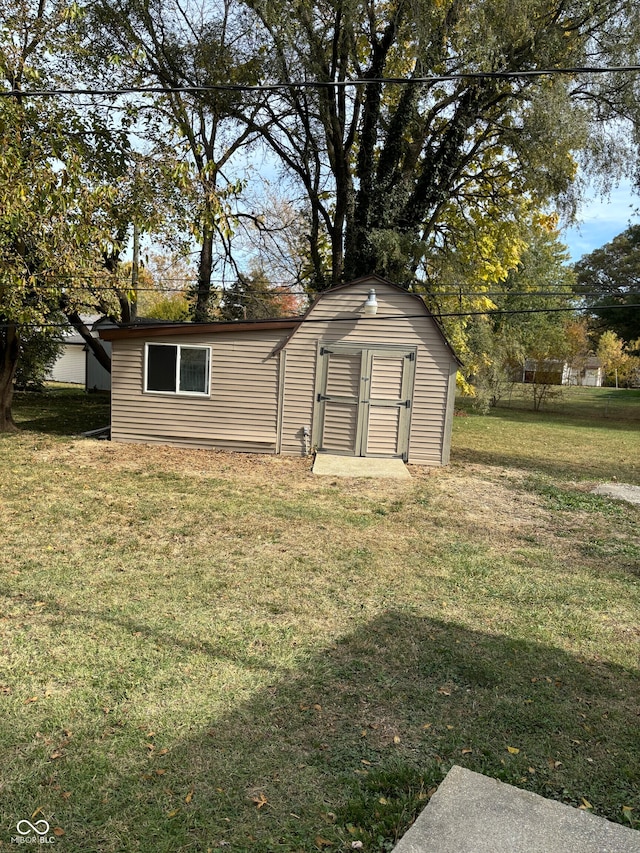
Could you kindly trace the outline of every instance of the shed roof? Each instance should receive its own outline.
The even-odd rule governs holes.
[[[376,274],[371,274],[331,288],[318,294],[305,313],[299,317],[244,321],[233,321],[196,323],[148,321],[139,320],[133,323],[114,328],[99,329],[100,337],[108,341],[126,338],[151,337],[260,331],[267,330],[289,330],[289,333],[276,349],[277,351],[285,347],[302,322],[315,322],[310,316],[318,302],[332,293],[366,283],[373,286],[380,284],[394,289],[416,301],[416,316],[426,316],[431,318],[444,343],[458,364],[462,363],[447,338],[437,318],[429,310],[420,294],[412,293]],[[388,316],[377,315],[377,320],[397,321],[397,315]]]
[[[302,317],[289,318],[260,320],[188,323],[164,322],[156,321],[143,323],[139,322],[121,326],[117,328],[99,329],[100,337],[106,340],[115,340],[125,338],[169,336],[204,334],[211,334],[268,330],[284,330],[296,328]]]

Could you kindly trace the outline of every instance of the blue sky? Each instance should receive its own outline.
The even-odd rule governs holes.
[[[568,246],[572,261],[576,261],[585,254],[609,242],[631,224],[640,224],[640,199],[632,193],[630,184],[626,183],[613,189],[607,198],[599,198],[594,195],[580,210],[579,224],[573,227],[564,229],[561,236],[562,241]]]

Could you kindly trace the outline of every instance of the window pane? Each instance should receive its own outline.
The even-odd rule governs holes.
[[[208,360],[209,350],[202,348],[197,348],[181,347],[180,364],[180,391],[208,393]]]
[[[148,345],[147,354],[147,390],[154,391],[176,391],[175,383],[176,371],[177,347],[173,346]]]

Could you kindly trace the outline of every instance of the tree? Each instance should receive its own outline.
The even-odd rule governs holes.
[[[573,292],[574,273],[568,262],[568,253],[560,241],[553,218],[539,216],[530,226],[527,246],[523,251],[517,266],[507,274],[502,284],[492,284],[491,308],[498,313],[488,316],[451,318],[446,321],[458,338],[466,336],[469,356],[463,355],[463,360],[468,367],[470,381],[482,407],[497,404],[515,377],[522,378],[527,361],[533,363],[531,390],[534,409],[538,410],[550,394],[565,361],[571,360],[576,350],[576,341],[580,336],[575,329],[576,321],[572,313],[575,300]],[[456,325],[463,325],[463,335],[454,329]]]
[[[634,133],[620,134],[605,144],[606,124],[631,127],[637,113],[636,78],[619,74],[494,78],[454,75],[475,72],[510,73],[552,67],[636,63],[640,30],[638,5],[626,0],[592,3],[582,0],[533,0],[525,5],[485,0],[472,4],[454,0],[395,0],[382,4],[353,0],[244,0],[254,14],[266,56],[264,82],[284,85],[241,116],[277,155],[286,174],[304,189],[310,207],[309,242],[317,289],[375,271],[409,287],[424,261],[457,240],[456,219],[515,221],[523,198],[535,209],[552,200],[573,204],[577,157],[594,173],[620,166]],[[331,245],[331,265],[327,270],[317,246],[325,233]],[[384,77],[409,79],[408,86],[382,82]],[[362,82],[357,88],[346,84],[352,79]],[[298,81],[320,84],[300,88]],[[424,80],[433,75],[448,79]]]
[[[598,343],[597,354],[601,361],[604,374],[605,384],[620,387],[636,387],[640,381],[640,357],[633,355],[629,350],[624,341],[611,330],[607,330],[602,334]]]
[[[577,283],[576,292],[582,295],[585,303],[589,308],[597,329],[611,331],[627,342],[640,337],[640,307],[626,307],[640,304],[640,225],[632,225],[604,246],[586,255],[576,263]]]
[[[220,315],[223,320],[252,320],[294,316],[300,314],[301,302],[301,297],[286,288],[281,287],[273,287],[269,282],[263,270],[259,268],[253,268],[248,275],[239,275],[234,284],[224,292],[220,307]]]
[[[212,297],[212,273],[215,265],[214,248],[217,244],[223,255],[230,255],[229,243],[236,217],[250,215],[233,209],[244,184],[243,179],[226,177],[235,155],[249,144],[253,135],[251,129],[230,119],[242,98],[242,93],[210,92],[199,97],[185,91],[175,91],[183,87],[199,87],[211,84],[254,82],[254,57],[243,58],[237,46],[242,42],[242,19],[230,12],[231,2],[210,5],[196,0],[179,3],[172,0],[102,0],[92,5],[92,52],[100,67],[108,66],[108,74],[118,73],[124,85],[158,85],[167,92],[138,109],[141,131],[147,139],[152,139],[178,160],[171,176],[191,210],[190,227],[192,235],[200,244],[198,279],[195,289],[194,319],[206,320],[214,307]]]
[[[108,236],[107,211],[112,192],[92,169],[96,152],[104,149],[104,139],[92,116],[50,99],[37,103],[23,96],[22,91],[30,85],[57,84],[69,70],[65,64],[78,48],[77,27],[78,6],[68,0],[45,0],[15,4],[0,0],[0,11],[4,26],[0,30],[0,85],[14,94],[0,99],[0,432],[16,429],[11,412],[14,383],[21,353],[54,336],[66,315],[104,356],[104,352],[81,322],[80,312],[95,310],[96,304],[109,314],[117,314],[117,301],[104,270],[102,256]]]

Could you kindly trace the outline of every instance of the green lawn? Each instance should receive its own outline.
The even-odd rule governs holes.
[[[640,393],[599,390],[574,389],[557,411],[535,414],[515,404],[484,417],[463,411],[455,418],[452,466],[431,472],[415,468],[412,482],[314,479],[308,460],[110,444],[72,437],[108,421],[108,400],[69,391],[19,396],[15,410],[23,432],[0,438],[0,516],[5,550],[0,565],[0,702],[0,841],[8,848],[18,820],[46,818],[64,851],[282,851],[347,850],[359,839],[365,851],[389,851],[454,763],[635,827],[640,826],[640,773],[638,748],[640,567],[639,508],[591,495],[590,485],[612,477],[640,484]]]

